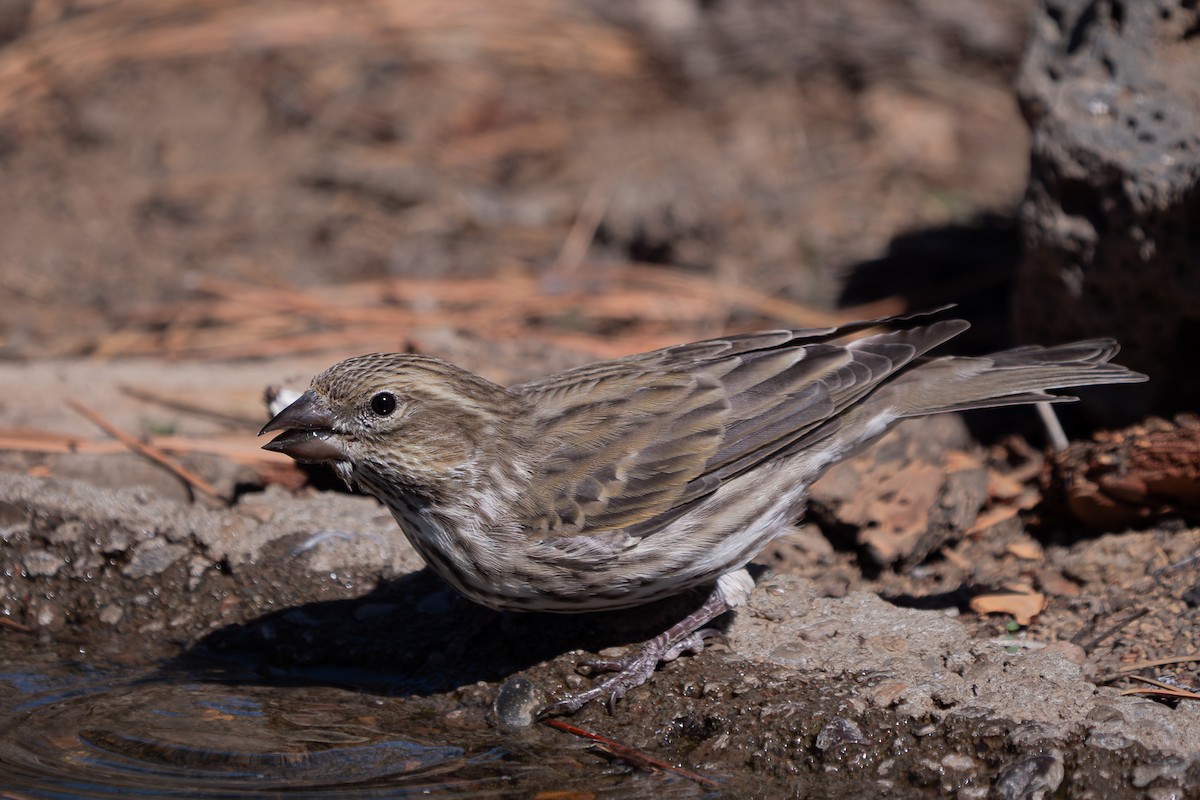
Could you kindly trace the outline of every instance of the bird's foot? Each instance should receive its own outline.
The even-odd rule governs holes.
[[[579,665],[590,674],[605,672],[613,673],[590,689],[569,696],[549,706],[540,713],[541,717],[573,713],[593,700],[605,699],[610,712],[614,711],[617,703],[628,691],[644,684],[653,674],[658,664],[672,661],[685,653],[696,655],[703,651],[707,639],[718,638],[724,641],[724,635],[717,629],[707,628],[687,633],[674,641],[666,634],[648,641],[633,655],[618,659],[599,658],[582,661]]]
[[[593,659],[580,663],[592,673],[613,672],[590,689],[566,697],[544,708],[540,713],[540,717],[574,713],[593,700],[605,700],[610,711],[614,710],[617,702],[630,690],[644,684],[652,675],[660,662],[672,661],[684,653],[699,653],[704,649],[706,639],[724,636],[715,629],[701,627],[730,608],[719,585],[700,608],[662,634],[644,643],[634,655],[619,659]]]
[[[580,666],[586,668],[589,673],[604,672],[612,673],[591,688],[568,696],[550,705],[541,712],[542,717],[573,713],[594,700],[605,700],[611,714],[620,699],[630,690],[642,685],[651,677],[658,665],[673,648],[664,635],[648,641],[633,655],[620,659],[595,659],[581,662]]]

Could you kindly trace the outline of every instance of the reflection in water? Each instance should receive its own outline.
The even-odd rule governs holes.
[[[53,679],[20,671],[0,672],[0,683],[25,695],[24,702],[10,705],[0,738],[0,785],[32,796],[124,796],[131,792],[162,797],[224,797],[239,790],[260,792],[277,789],[293,796],[336,788],[338,793],[369,797],[395,794],[395,788],[434,789],[445,784],[445,776],[486,762],[490,756],[468,759],[460,747],[424,745],[381,730],[385,700],[331,688],[301,688],[174,681],[145,674],[115,684],[116,675],[88,671],[70,682],[64,674]],[[284,704],[300,704],[299,710],[286,708]]]
[[[158,672],[143,667],[104,669],[34,657],[24,664],[5,657],[0,678],[0,796],[28,798],[107,798],[111,797],[220,798],[284,795],[293,798],[336,796],[358,798],[423,796],[492,797],[514,790],[524,793],[544,787],[565,790],[576,784],[575,796],[603,797],[664,795],[697,796],[696,788],[659,775],[619,775],[602,767],[582,775],[577,761],[540,757],[520,745],[514,753],[503,736],[491,730],[466,742],[467,732],[446,730],[412,712],[407,701],[334,687],[281,685],[208,679],[196,674]],[[559,740],[562,750],[581,755],[575,747]]]

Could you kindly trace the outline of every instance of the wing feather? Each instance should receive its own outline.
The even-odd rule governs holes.
[[[966,324],[955,321],[878,334],[851,343],[843,337],[880,321],[847,327],[762,332],[676,346],[632,357],[601,363],[512,387],[512,391],[530,398],[545,440],[539,496],[528,497],[529,517],[525,527],[535,537],[550,539],[619,531],[634,537],[651,535],[720,487],[722,482],[753,467],[818,430],[828,431],[839,410],[854,402],[919,354],[962,330]]]
[[[1112,340],[1095,340],[1048,348],[1023,347],[980,358],[927,358],[926,352],[970,327],[961,319],[903,325],[910,317],[897,317],[832,328],[764,332],[688,344],[592,365],[510,388],[527,400],[542,438],[537,456],[541,478],[526,497],[523,527],[565,562],[613,557],[688,513],[726,482],[773,458],[790,456],[843,431],[849,450],[879,435],[878,422],[951,410],[1056,399],[1046,389],[1101,383],[1135,382],[1145,377],[1108,362],[1118,349]],[[883,332],[862,332],[884,326]]]

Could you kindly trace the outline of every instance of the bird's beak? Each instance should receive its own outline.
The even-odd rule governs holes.
[[[280,412],[262,428],[259,435],[278,430],[285,431],[262,448],[283,453],[301,462],[326,462],[346,460],[346,455],[332,428],[334,420],[332,412],[324,405],[313,391],[309,390]]]

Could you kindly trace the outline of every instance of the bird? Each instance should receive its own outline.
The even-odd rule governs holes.
[[[429,355],[380,352],[349,358],[314,376],[309,389],[271,419],[259,433],[282,432],[263,447],[302,462],[328,464],[347,485],[379,498],[427,565],[469,600],[503,611],[578,613],[632,608],[699,588],[706,592],[703,604],[627,657],[584,662],[598,677],[591,687],[548,704],[540,715],[572,714],[596,699],[613,707],[626,693],[650,679],[660,663],[700,650],[717,633],[708,623],[747,601],[755,585],[746,566],[772,540],[788,532],[803,513],[809,488],[827,468],[861,451],[904,419],[960,410],[1075,400],[1048,390],[1145,381],[1147,377],[1111,362],[1120,346],[1104,338],[1046,347],[1024,346],[984,356],[929,356],[929,351],[967,330],[969,322],[917,313],[826,327],[755,332],[683,344],[597,363],[505,387]]]

